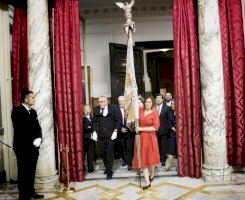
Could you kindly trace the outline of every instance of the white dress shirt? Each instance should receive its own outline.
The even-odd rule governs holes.
[[[122,116],[122,122],[124,126],[124,117],[125,119],[124,114],[124,107],[120,107],[120,109]]]
[[[108,106],[106,105],[107,106],[103,109],[100,109],[101,114],[103,111],[103,116],[107,116],[108,112]]]
[[[159,116],[160,114],[162,109],[162,105],[164,104],[159,104],[161,105],[157,105],[157,109]]]
[[[91,117],[88,115],[86,116],[85,117],[90,121],[91,121]]]
[[[168,101],[170,102],[166,102],[167,107],[168,106],[171,106],[172,105],[172,101]]]
[[[23,106],[25,107],[29,114],[30,114],[31,108],[22,103]]]

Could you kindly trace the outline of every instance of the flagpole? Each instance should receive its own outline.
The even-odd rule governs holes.
[[[124,25],[124,29],[126,33],[127,37],[127,53],[126,68],[125,89],[126,100],[127,102],[127,98],[129,92],[131,103],[129,103],[132,108],[133,112],[134,125],[137,127],[139,126],[139,112],[138,93],[138,89],[136,81],[134,63],[133,42],[133,32],[135,32],[135,25],[133,21],[131,25],[127,27],[127,23],[125,24]],[[141,159],[140,148],[141,150],[140,141],[140,136],[139,132],[136,132],[135,137],[135,144],[137,153],[138,169],[139,177],[140,189],[141,187]],[[131,84],[129,86],[131,91],[127,91],[127,86],[129,79]],[[128,119],[130,119],[129,116]]]
[[[139,126],[139,120],[138,122],[139,116],[138,94],[138,89],[136,81],[134,63],[133,42],[132,36],[135,31],[135,24],[132,20],[132,7],[134,4],[134,0],[131,0],[130,4],[126,2],[125,4],[120,2],[116,2],[117,6],[124,10],[124,14],[126,21],[124,24],[124,30],[127,41],[127,47],[126,68],[125,85],[125,89],[124,93],[126,105],[128,112],[127,124],[135,122],[134,123],[136,128],[137,127]],[[138,166],[139,172],[139,176],[140,188],[141,186],[141,164],[140,143],[140,136],[138,132],[136,132],[135,139],[136,148],[137,152]]]
[[[124,29],[127,37],[127,49],[126,68],[125,88],[125,93],[127,96],[126,87],[127,81],[127,76],[130,78],[132,90],[130,96],[131,94],[131,98],[133,106],[134,112],[133,110],[134,115],[134,119],[135,127],[139,127],[139,115],[138,96],[138,91],[135,74],[134,62],[133,43],[133,32],[135,32],[135,23],[132,21],[130,21],[130,25],[127,20],[124,25]],[[139,177],[140,189],[141,187],[141,153],[140,136],[139,132],[136,132],[135,139],[136,148],[137,152],[138,168]]]
[[[138,165],[138,169],[139,177],[140,189],[141,187],[141,162],[140,147],[141,149],[140,142],[140,136],[139,132],[136,132],[135,139],[136,143],[135,141],[137,151]],[[135,127],[138,127],[139,125],[138,119],[136,119],[135,122]]]

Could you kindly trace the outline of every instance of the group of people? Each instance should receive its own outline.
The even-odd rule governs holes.
[[[112,170],[115,150],[119,153],[123,161],[122,165],[128,167],[128,170],[141,168],[143,172],[146,184],[142,189],[146,189],[150,187],[155,175],[155,166],[160,163],[165,166],[165,170],[171,170],[174,156],[176,155],[175,116],[174,102],[170,93],[166,93],[165,99],[161,94],[156,95],[156,100],[152,97],[148,97],[144,100],[143,98],[139,98],[139,125],[133,130],[127,124],[127,110],[125,107],[125,100],[123,96],[118,97],[118,106],[112,104],[108,104],[108,99],[102,95],[98,100],[99,106],[95,107],[93,111],[89,105],[84,106],[83,114],[84,158],[87,157],[88,172],[94,172],[94,166],[95,144],[97,142],[105,167],[105,172],[107,179],[111,179],[113,172]],[[35,96],[32,91],[24,90],[21,96],[21,105],[14,108],[11,115],[14,129],[13,148],[17,158],[19,199],[21,200],[38,199],[45,197],[36,193],[34,187],[35,172],[39,153],[39,149],[42,142],[42,131],[38,121],[37,113],[32,107],[35,103]],[[139,134],[140,140],[140,158],[138,161],[137,147],[134,140],[135,134]]]
[[[101,156],[105,166],[105,172],[107,179],[111,179],[113,172],[112,170],[115,151],[118,151],[122,159],[122,166],[127,166],[128,170],[141,168],[143,172],[146,184],[142,189],[146,189],[150,187],[155,175],[155,166],[161,163],[167,171],[172,169],[173,159],[176,154],[175,115],[174,100],[173,102],[171,93],[166,93],[165,98],[162,94],[157,94],[155,99],[150,96],[145,99],[139,97],[139,125],[133,131],[127,124],[127,110],[125,107],[125,100],[123,96],[118,96],[118,105],[108,104],[108,99],[102,95],[98,101],[99,105],[95,107],[92,114],[92,108],[88,105],[84,106],[83,128],[84,138],[84,158],[87,157],[88,172],[94,172],[94,162],[95,142],[97,142]],[[140,140],[140,159],[137,158],[137,147],[139,146],[134,143],[135,134],[139,134]]]

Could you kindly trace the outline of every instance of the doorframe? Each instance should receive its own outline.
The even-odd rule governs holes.
[[[143,58],[144,70],[144,74],[145,90],[146,94],[151,94],[152,92],[152,86],[149,75],[148,74],[147,68],[148,70],[147,61],[147,53],[160,52],[164,51],[173,50],[173,48],[160,48],[158,49],[151,49],[143,50]]]
[[[3,41],[3,45],[0,46],[0,87],[1,103],[2,125],[4,129],[3,142],[7,143],[10,146],[12,146],[13,140],[13,130],[11,118],[12,104],[12,84],[10,55],[10,44],[9,21],[9,13],[8,6],[0,3],[0,41]],[[17,167],[16,158],[13,149],[6,147],[2,147],[3,151],[4,167],[5,172],[6,170],[6,176],[7,182],[11,178],[16,180],[17,176]]]
[[[126,66],[122,67],[121,67],[123,62],[123,64],[126,62],[125,57],[126,59],[127,50],[127,46],[126,44],[114,43],[109,43],[110,68],[111,88],[111,103],[116,104],[117,104],[117,100],[118,96],[122,95],[125,87],[119,87],[125,84]],[[133,47],[134,56],[135,76],[137,83],[138,89],[138,93],[144,96],[145,94],[144,72],[143,53],[143,48],[135,45]],[[119,51],[119,55],[123,55],[124,56],[119,59],[115,59],[115,57]],[[114,91],[118,89],[116,88],[120,88],[120,92],[115,92],[118,93],[116,96]],[[115,67],[115,66],[119,66],[120,67]],[[118,60],[118,62],[115,61]]]

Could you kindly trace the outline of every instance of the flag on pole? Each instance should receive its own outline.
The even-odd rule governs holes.
[[[125,105],[127,112],[127,124],[130,124],[136,122],[134,121],[139,119],[139,115],[138,96],[138,89],[135,75],[134,60],[133,47],[132,32],[130,29],[128,36],[127,53],[126,64],[126,68],[125,87],[124,95],[125,97]]]
[[[132,7],[134,4],[134,0],[130,0],[132,1],[128,5],[127,1],[125,4],[120,2],[116,2],[116,5],[123,9],[125,13],[126,23],[124,24],[124,28],[125,34],[127,38],[127,48],[126,67],[125,88],[124,94],[125,100],[125,105],[127,113],[127,124],[129,125],[133,123],[135,124],[135,128],[139,126],[139,114],[138,93],[138,89],[135,74],[134,62],[133,43],[132,35],[135,30],[135,24],[132,20]],[[140,136],[137,132],[135,136],[135,141],[137,152],[137,156],[139,172],[140,188],[141,186],[141,170],[140,141]]]

